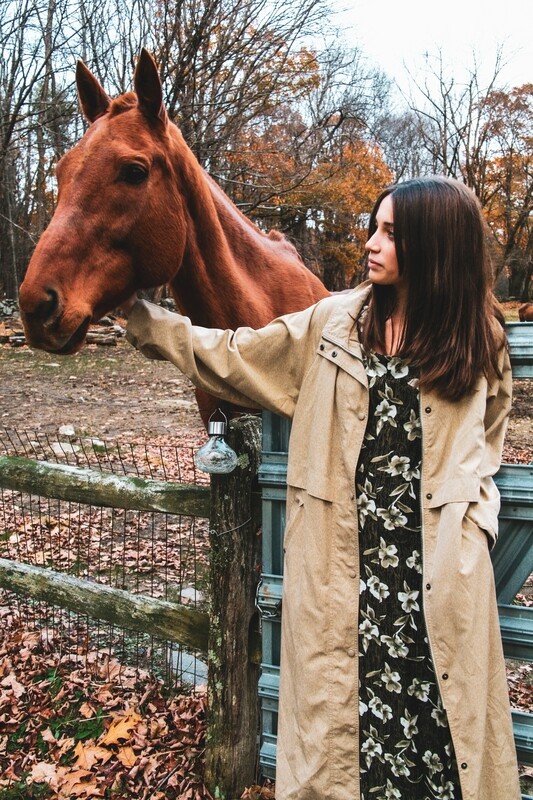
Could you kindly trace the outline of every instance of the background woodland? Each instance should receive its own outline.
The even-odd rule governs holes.
[[[471,187],[480,199],[492,231],[498,291],[502,298],[531,299],[533,266],[533,84],[511,87],[499,84],[504,51],[496,52],[490,79],[483,81],[474,57],[465,78],[458,82],[440,52],[425,57],[425,72],[412,81],[409,96],[399,93],[390,77],[369,64],[363,51],[344,40],[326,0],[27,0],[0,0],[0,298],[15,299],[33,248],[52,215],[56,200],[55,163],[82,136],[85,124],[78,107],[74,81],[75,61],[82,58],[112,96],[130,89],[134,62],[143,45],[153,54],[159,66],[169,115],[179,126],[202,166],[215,178],[240,209],[264,229],[279,228],[295,243],[308,267],[333,291],[345,288],[361,279],[366,225],[373,201],[387,183],[432,172],[457,177]]]

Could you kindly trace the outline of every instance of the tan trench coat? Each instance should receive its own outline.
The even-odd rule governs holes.
[[[136,303],[128,323],[128,339],[146,355],[174,362],[199,388],[246,407],[260,406],[293,419],[289,453],[276,794],[277,800],[359,800],[358,636],[358,524],[354,490],[356,466],[368,413],[368,388],[355,321],[369,292],[365,283],[352,292],[328,298],[302,312],[283,317],[258,330],[243,328],[234,333],[193,327],[188,319],[142,302]],[[464,800],[518,800],[520,793],[489,546],[497,536],[498,493],[491,476],[498,470],[511,399],[511,374],[507,351],[501,348],[502,381],[480,378],[474,395],[453,404],[430,392],[420,392],[423,452],[421,494],[423,529],[423,604],[434,665],[455,748]]]

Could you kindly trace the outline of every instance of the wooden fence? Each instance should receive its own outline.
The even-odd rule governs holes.
[[[255,782],[257,770],[257,739],[259,727],[258,683],[261,647],[256,600],[256,592],[260,569],[260,497],[254,491],[261,450],[261,421],[257,417],[245,416],[229,425],[228,440],[239,456],[238,467],[229,475],[212,476],[210,488],[117,475],[90,469],[12,456],[0,456],[0,488],[37,496],[103,507],[167,513],[209,518],[210,538],[210,605],[208,614],[180,604],[130,592],[41,567],[0,558],[0,587],[10,591],[129,629],[161,637],[203,654],[208,664],[208,708],[205,782],[214,796],[223,800],[238,797],[244,787]]]

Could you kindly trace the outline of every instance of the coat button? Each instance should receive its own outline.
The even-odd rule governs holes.
[[[448,673],[443,673],[442,678],[444,680],[448,680],[449,676]]]
[[[348,656],[351,658],[355,657],[355,653],[356,654],[354,649],[349,649],[347,652]]]
[[[428,583],[426,585],[426,590],[430,591],[429,590],[431,589],[431,585],[432,584]]]
[[[425,412],[428,414],[431,413],[432,410],[430,406],[429,406],[425,408]]]
[[[336,351],[332,351],[332,358],[336,358],[337,357],[337,353]]]
[[[462,762],[461,765],[461,769],[466,770],[468,766],[467,763],[468,762]]]
[[[362,411],[358,413],[358,419],[361,421],[365,420],[366,416],[366,414]]]
[[[433,496],[432,493],[427,493],[426,496],[427,499],[430,500],[431,500]]]
[[[356,733],[356,728],[354,727],[350,727],[348,730],[349,733],[353,735]]]
[[[353,579],[355,579],[357,577],[357,573],[354,571],[350,571],[349,573],[349,577]]]

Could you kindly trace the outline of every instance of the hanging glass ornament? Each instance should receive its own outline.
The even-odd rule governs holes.
[[[233,471],[237,465],[238,459],[237,455],[233,449],[227,444],[224,438],[227,428],[227,419],[223,412],[219,409],[220,414],[224,417],[224,421],[212,421],[215,411],[208,420],[208,441],[194,454],[194,462],[198,469],[211,474],[220,474],[229,473]]]

